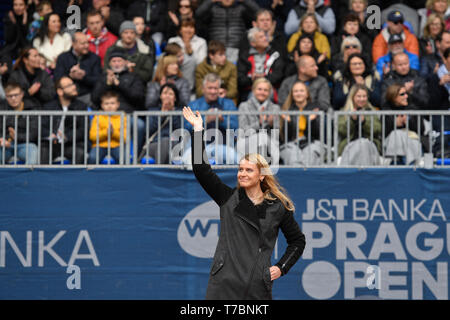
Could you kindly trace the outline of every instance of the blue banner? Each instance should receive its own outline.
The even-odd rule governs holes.
[[[2,203],[0,210],[0,299],[204,299],[211,262],[220,229],[219,208],[200,187],[191,171],[166,169],[23,169],[9,168],[0,170],[0,192]],[[450,171],[445,169],[427,170],[397,169],[280,169],[276,175],[296,204],[295,216],[306,236],[307,243],[303,256],[287,275],[275,281],[273,293],[275,299],[349,299],[368,298],[391,299],[448,299],[449,283],[450,226],[448,222],[450,206]],[[236,170],[216,170],[223,181],[231,186],[236,186]],[[273,254],[274,263],[281,257],[287,244],[281,232]]]

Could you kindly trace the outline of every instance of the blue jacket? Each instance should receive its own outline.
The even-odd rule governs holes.
[[[376,65],[376,68],[380,75],[380,77],[383,77],[383,65],[388,63],[391,64],[392,59],[392,55],[389,53],[379,58],[379,59]],[[420,70],[420,66],[419,57],[416,55],[404,49],[404,52],[408,55],[410,64],[410,68],[418,71]]]

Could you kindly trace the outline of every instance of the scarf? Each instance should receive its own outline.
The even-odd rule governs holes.
[[[95,38],[92,34],[87,28],[83,31],[86,35],[89,42],[95,45],[96,54],[99,55],[99,46],[103,43],[107,41],[108,39],[107,34],[108,36],[108,31],[106,27],[103,27],[99,36],[100,37]]]

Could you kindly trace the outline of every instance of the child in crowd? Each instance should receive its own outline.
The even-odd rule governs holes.
[[[40,28],[44,19],[44,16],[53,11],[52,8],[51,2],[47,0],[40,1],[36,8],[36,11],[33,16],[34,21],[30,24],[29,29],[29,31],[27,36],[27,40],[31,42],[35,37],[37,35],[38,31]]]

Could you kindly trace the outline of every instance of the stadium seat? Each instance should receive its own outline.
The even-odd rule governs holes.
[[[154,158],[149,156],[144,156],[141,160],[141,164],[154,164],[156,163]]]
[[[100,164],[105,165],[109,165],[116,164],[116,162],[114,158],[107,155],[107,156],[104,157]]]

